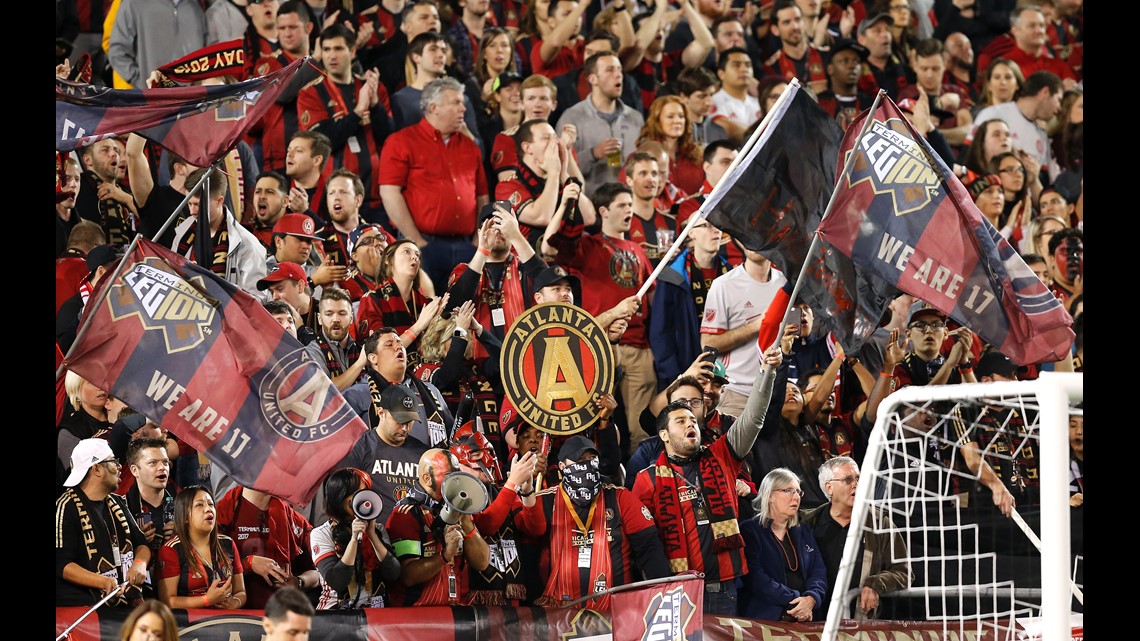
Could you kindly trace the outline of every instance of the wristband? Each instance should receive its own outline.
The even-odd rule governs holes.
[[[490,256],[492,254],[491,253],[487,248],[481,247],[479,248],[478,248],[477,252],[486,256]]]
[[[885,370],[881,371],[880,375],[889,377],[893,377],[893,367],[891,371],[889,371]]]
[[[411,340],[414,341],[418,336],[418,335],[413,329],[409,328],[402,333],[411,335]]]
[[[245,565],[245,569],[249,569],[252,570],[253,562],[254,555],[250,554],[244,559]]]
[[[304,590],[304,585],[303,578],[300,576],[296,576],[297,584],[298,589]]]
[[[209,602],[208,595],[203,595],[202,597],[203,603],[203,607],[207,608],[212,607],[212,604]]]
[[[503,490],[510,490],[518,493],[518,487],[515,483],[508,481],[504,486]]]
[[[306,281],[310,288],[312,288],[315,292],[315,290],[317,286],[314,282],[311,276],[307,276]]]
[[[467,540],[471,538],[477,534],[478,532],[477,528],[473,527],[471,531],[463,535],[463,540]]]
[[[516,492],[519,497],[521,497],[526,498],[531,496],[535,493],[533,489],[529,491],[524,493],[525,492]]]

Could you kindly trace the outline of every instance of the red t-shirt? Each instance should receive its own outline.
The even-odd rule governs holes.
[[[518,151],[514,137],[500,131],[495,137],[492,150],[491,163],[491,167],[496,173],[506,170],[517,170],[519,163]]]
[[[182,585],[178,587],[176,596],[202,596],[206,594],[211,581],[209,577],[210,572],[204,572],[196,568],[197,559],[192,552],[188,555],[187,567],[182,566],[176,546],[181,546],[179,537],[174,536],[159,549],[158,562],[155,569],[159,581],[185,574],[186,583],[184,592]],[[231,538],[223,536],[221,540],[223,548],[230,547],[227,551],[232,561],[233,575],[239,575],[244,573],[244,568],[235,543]],[[217,567],[217,563],[213,563],[213,567]]]
[[[416,124],[402,129],[389,137],[382,148],[379,185],[395,185],[403,188],[403,196],[420,232],[440,236],[470,236],[476,231],[477,197],[489,195],[481,153],[477,145],[464,134],[455,133],[445,143],[442,135],[423,118]]]
[[[530,53],[531,66],[534,74],[540,74],[552,79],[563,74],[581,67],[583,63],[585,41],[580,38],[560,48],[549,63],[544,63],[540,55],[542,40],[536,41]]]

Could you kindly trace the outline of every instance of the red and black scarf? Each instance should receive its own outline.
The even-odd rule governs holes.
[[[501,307],[508,325],[528,308],[524,299],[523,284],[516,255],[511,251],[502,265],[503,273],[496,288],[488,274],[486,264],[480,276],[475,298],[477,304],[475,317],[484,328],[494,328],[491,312],[493,307]],[[473,354],[473,359],[480,363],[490,356],[482,344],[476,341]],[[509,328],[504,327],[502,332]]]
[[[228,215],[224,215],[218,230],[213,237],[213,258],[209,267],[212,272],[225,278],[228,253]],[[179,243],[178,253],[195,261],[194,250],[198,221],[196,217]]]
[[[321,349],[322,354],[324,354],[330,377],[338,376],[344,373],[344,369],[337,358],[322,330],[317,332],[314,340]],[[345,351],[349,363],[353,363],[359,358],[360,350],[360,346],[350,339],[349,344]]]
[[[719,255],[713,258],[715,273],[714,278],[706,280],[703,269],[696,261],[693,251],[691,249],[685,258],[685,266],[690,284],[690,289],[699,315],[703,314],[708,290],[713,279],[726,273],[729,269],[725,261],[719,259]]]
[[[808,45],[805,65],[808,82],[819,81],[827,83],[826,68],[818,51],[813,47]],[[780,50],[777,55],[776,66],[781,76],[788,80],[802,76],[796,68],[796,61],[789,57],[784,50]]]
[[[542,595],[534,602],[537,607],[556,607],[584,596],[578,565],[578,548],[573,542],[575,535],[581,537],[587,533],[593,537],[591,560],[589,571],[589,587],[593,592],[610,587],[609,582],[613,574],[611,553],[607,538],[605,490],[598,492],[585,522],[581,521],[567,494],[557,485],[542,492],[547,493],[556,492],[549,529],[550,575]],[[579,607],[604,611],[610,611],[610,596],[608,593],[583,603]]]
[[[538,198],[545,189],[546,179],[538,176],[520,159],[516,173],[516,180],[523,184],[528,191],[532,200]],[[519,226],[521,233],[531,241],[531,235],[539,230],[520,221]],[[522,203],[513,203],[517,209]]]
[[[677,479],[682,473],[670,462],[667,453],[662,451],[655,464],[654,498],[656,505],[655,521],[672,571],[680,573],[689,569],[689,557],[693,555],[700,556],[699,550],[690,552],[686,532],[697,528],[696,517],[692,510],[685,511],[681,509],[680,494]],[[743,548],[744,542],[740,533],[734,500],[705,501],[713,534],[713,548],[716,553]],[[730,476],[707,447],[703,447],[697,454],[701,478],[700,489],[724,497],[733,497],[735,475]]]

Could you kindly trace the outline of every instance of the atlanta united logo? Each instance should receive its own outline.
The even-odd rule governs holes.
[[[504,339],[500,362],[506,396],[522,418],[544,432],[559,435],[569,435],[582,431],[598,420],[599,409],[593,402],[598,395],[612,390],[614,381],[613,355],[604,330],[593,316],[576,306],[563,303],[545,303],[534,307],[518,316]]]
[[[201,282],[196,286],[164,268],[165,263],[159,258],[148,258],[127,270],[113,286],[106,299],[112,318],[117,322],[135,314],[145,329],[161,333],[168,353],[172,354],[199,347],[217,317],[216,310],[219,301],[205,294],[205,284]]]
[[[636,256],[631,252],[623,250],[617,250],[611,255],[609,263],[609,272],[614,283],[624,288],[635,289],[639,286],[637,279],[639,265]]]
[[[848,179],[851,187],[867,180],[874,192],[891,198],[896,215],[902,215],[919,210],[930,204],[933,197],[937,195],[943,179],[937,170],[938,162],[927,154],[922,145],[912,139],[908,130],[898,119],[891,119],[885,122],[874,121],[868,130],[849,153],[857,153]]]
[[[297,349],[285,355],[272,366],[261,380],[258,389],[259,405],[266,422],[282,437],[300,443],[320,441],[333,435],[356,416],[341,396],[339,402],[329,379],[319,375],[321,371],[305,349]]]

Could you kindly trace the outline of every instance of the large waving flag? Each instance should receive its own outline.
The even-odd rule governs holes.
[[[885,94],[875,113],[864,112],[848,129],[838,163],[842,168],[849,154],[856,154],[849,175],[839,177],[833,211],[818,229],[826,240],[849,257],[860,270],[870,272],[943,311],[1021,365],[1058,360],[1070,349],[1074,336],[1071,316],[974,204],[967,190]],[[873,119],[865,135],[859,135],[867,118]]]
[[[271,74],[230,85],[118,90],[56,79],[56,151],[70,151],[108,137],[122,136],[134,132],[162,146],[196,166],[208,166],[226,154],[263,115],[281,93],[292,88],[293,92],[319,76],[320,72],[306,56]]]
[[[835,184],[835,163],[843,133],[836,121],[793,83],[784,90],[793,94],[779,104],[771,122],[740,164],[736,176],[725,176],[724,180],[734,180],[707,216],[709,222],[735,237],[747,248],[761,253],[786,275],[790,284],[778,297],[779,305],[772,305],[765,316],[770,324],[761,330],[760,347],[765,349],[780,333],[779,325],[790,298],[791,284],[800,281],[799,297],[813,308],[816,326],[831,333],[847,351],[855,351],[876,328],[891,299],[898,293],[890,284],[857,273],[849,258],[820,242],[811,253],[813,235],[825,212]]]
[[[102,279],[83,316],[80,336],[68,356],[69,368],[178,436],[206,456],[240,484],[304,505],[310,500],[324,474],[340,461],[368,428],[301,344],[279,325],[254,297],[209,271],[148,240],[142,238],[126,256],[119,277]],[[101,304],[94,304],[107,286],[110,290]]]

